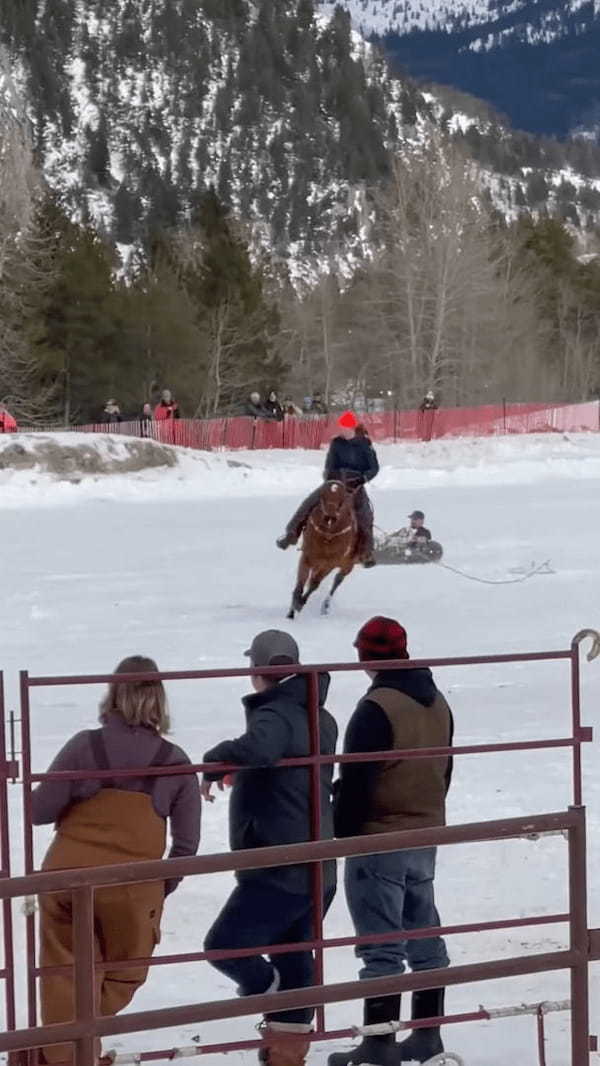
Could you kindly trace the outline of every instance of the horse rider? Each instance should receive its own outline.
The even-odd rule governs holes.
[[[353,496],[359,536],[358,551],[365,567],[374,566],[373,515],[371,504],[364,485],[372,480],[379,472],[379,465],[375,451],[366,432],[353,412],[347,411],[337,420],[341,431],[331,442],[325,464],[324,481],[334,480],[343,482],[351,488],[357,486]],[[276,540],[277,546],[283,550],[297,543],[312,511],[319,504],[321,488],[317,488],[305,499],[288,524],[285,534]]]

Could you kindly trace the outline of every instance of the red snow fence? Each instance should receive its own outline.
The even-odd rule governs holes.
[[[541,403],[519,404],[497,404],[466,408],[442,408],[430,411],[402,410],[362,414],[360,419],[374,442],[425,441],[463,437],[483,437],[514,434],[600,431],[600,401],[592,401],[587,403],[550,405]],[[326,446],[337,431],[337,413],[327,416],[287,417],[281,422],[242,417],[220,418],[204,420],[187,419],[144,423],[134,421],[107,425],[101,424],[70,428],[79,432],[107,433],[150,438],[160,443],[200,450],[320,449]]]
[[[297,666],[309,682],[310,754],[279,765],[310,767],[312,839],[306,843],[176,859],[52,872],[36,871],[31,810],[32,787],[41,780],[109,777],[114,771],[35,773],[31,764],[32,697],[41,688],[110,684],[113,676],[32,677],[24,670],[20,676],[20,763],[13,717],[8,738],[0,731],[0,815],[7,826],[7,787],[18,784],[22,792],[25,876],[10,877],[8,828],[1,835],[0,899],[4,908],[4,959],[0,977],[5,981],[7,1030],[0,1035],[0,1051],[19,1055],[18,1064],[36,1066],[36,1049],[51,1044],[72,1044],[74,1066],[92,1066],[98,1039],[271,1013],[292,1008],[317,1007],[314,1042],[347,1040],[360,1033],[360,1026],[340,1030],[326,1027],[325,1005],[443,986],[447,987],[559,971],[570,973],[570,1001],[485,1009],[475,997],[472,1011],[404,1023],[406,1029],[462,1023],[529,1014],[537,1021],[538,1066],[545,1066],[545,1016],[551,1011],[570,1011],[571,1066],[588,1066],[596,1043],[589,1030],[589,965],[600,958],[600,931],[587,928],[586,818],[582,800],[582,745],[592,740],[592,730],[581,723],[579,647],[589,635],[598,644],[595,632],[583,629],[566,650],[370,663],[374,669],[461,668],[493,664],[564,663],[568,669],[570,698],[568,735],[557,737],[378,753],[326,756],[320,754],[319,719],[319,674],[364,671],[370,664],[356,662]],[[94,949],[94,891],[102,887],[285,865],[309,862],[313,870],[313,939],[300,947],[315,951],[315,986],[265,995],[180,1005],[105,1017],[97,1016],[96,975],[109,965],[111,970],[174,965],[259,954],[283,954],[299,950],[300,945],[270,945],[209,953],[198,951],[107,964],[96,961]],[[351,856],[427,847],[521,839],[531,842],[545,835],[561,835],[567,839],[568,907],[563,913],[523,915],[497,920],[358,937],[326,938],[323,927],[323,861]],[[561,748],[571,752],[573,805],[566,810],[459,825],[410,830],[338,840],[320,840],[321,811],[320,766],[324,763],[470,756]],[[564,949],[491,959],[443,969],[331,984],[324,977],[324,951],[388,939],[414,939],[556,925],[567,926],[568,934]],[[71,892],[74,940],[75,1007],[73,1021],[49,1026],[38,1026],[36,921],[32,906],[26,907],[27,1028],[16,1029],[11,901],[56,891]],[[191,1046],[118,1055],[118,1064],[156,1061],[254,1049],[262,1044],[255,1039],[207,1044],[197,1039]],[[249,677],[259,673],[281,678],[289,666],[147,674],[145,680],[202,682],[208,679]],[[203,764],[154,768],[145,772],[156,775],[202,773]],[[120,683],[140,682],[142,674],[119,675]],[[43,973],[71,973],[71,967],[53,967]],[[210,771],[239,769],[210,763]],[[120,771],[121,777],[140,775],[138,770]]]

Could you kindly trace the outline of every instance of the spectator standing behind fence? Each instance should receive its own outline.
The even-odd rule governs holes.
[[[440,407],[433,391],[429,390],[426,394],[420,406],[419,410],[423,413],[427,411],[435,411]]]
[[[298,417],[302,415],[302,409],[296,405],[291,397],[286,397],[283,402],[284,415],[292,417]]]
[[[345,837],[445,825],[445,805],[453,764],[448,757],[387,762],[346,764],[342,768],[335,805],[336,836]],[[452,746],[453,716],[429,669],[402,669],[369,673],[373,683],[350,719],[346,734],[344,751],[350,753]],[[435,847],[347,859],[345,881],[347,901],[358,937],[441,925],[434,899]],[[356,949],[362,963],[361,980],[402,974],[407,959],[414,972],[449,966],[444,940],[437,938],[370,944]],[[394,1034],[366,1037],[354,1052],[330,1055],[329,1066],[369,1063],[373,1066],[385,1066],[412,1061],[423,1063],[443,1051],[439,1027],[417,1030],[397,1046]],[[361,661],[408,659],[406,630],[394,620],[377,616],[363,626],[354,643]],[[371,1026],[400,1020],[400,995],[365,1000],[364,1023]],[[444,988],[413,992],[412,1019],[444,1016]]]
[[[268,416],[277,421],[283,421],[284,417],[284,410],[278,399],[277,391],[271,390],[265,403],[265,410]]]
[[[42,782],[31,797],[34,825],[56,824],[55,835],[43,863],[43,870],[58,870],[164,858],[166,839],[166,823],[169,819],[172,842],[169,858],[196,854],[200,835],[200,794],[196,775],[143,777],[145,769],[191,762],[182,750],[162,738],[169,728],[168,706],[163,685],[158,681],[121,682],[114,680],[100,706],[101,728],[78,733],[66,744],[50,766],[50,771],[114,770],[114,779]],[[177,881],[116,886],[94,892],[94,914],[97,958],[107,962],[150,957],[160,939],[160,923],[164,900],[177,886]],[[40,900],[41,966],[73,966],[72,902],[70,892],[42,896]],[[146,979],[149,968],[142,965],[131,970],[105,971],[97,976],[98,1008],[100,1015],[114,1015],[123,1010]],[[63,975],[41,978],[42,1024],[67,1022],[75,1017],[72,977]],[[121,662],[115,674],[157,673],[156,662],[136,655]],[[43,1054],[45,1063],[71,1062],[69,1046],[45,1047]],[[140,769],[140,777],[118,778],[119,770]]]
[[[264,419],[270,417],[265,406],[262,401],[260,395],[257,391],[253,391],[249,396],[247,401],[243,407],[242,414],[248,417]]]
[[[0,434],[5,433],[12,433],[17,432],[18,428],[16,420],[9,412],[4,405],[0,405]]]
[[[246,731],[239,739],[224,741],[206,753],[203,761],[235,764],[244,770],[235,773],[230,803],[230,841],[232,850],[298,843],[311,839],[310,769],[306,767],[273,769],[281,759],[307,756],[310,752],[308,678],[293,672],[300,659],[296,641],[286,632],[272,630],[257,635],[247,653],[253,667],[290,666],[286,678],[253,677],[254,694],[245,698]],[[313,936],[313,908],[310,866],[300,865],[237,873],[238,884],[206,938],[205,950],[218,951],[308,941]],[[314,984],[314,959],[311,951],[265,957],[259,956],[214,962],[214,967],[235,981],[242,996],[306,987]],[[313,1009],[280,1011],[265,1018],[261,1061],[271,1066],[301,1066],[307,1056]],[[334,755],[337,738],[337,725],[324,706],[330,679],[325,673],[319,680],[321,754]],[[322,813],[321,836],[326,839],[334,837],[331,799],[333,768],[325,765],[320,768]],[[335,862],[324,864],[324,906],[327,911],[335,893]],[[223,782],[223,773],[205,774],[203,796],[211,800],[211,782]]]
[[[140,423],[142,436],[147,437],[150,435],[150,431],[153,420],[153,413],[151,404],[147,402],[143,404],[143,405],[140,415]]]
[[[109,399],[104,408],[102,416],[102,422],[105,424],[116,424],[122,422],[122,415],[119,407],[114,399]]]
[[[328,415],[328,407],[323,398],[321,392],[316,392],[312,398],[310,410],[312,414],[321,415]]]
[[[158,421],[170,421],[180,419],[180,412],[179,407],[170,390],[166,389],[162,392],[160,401],[156,406],[154,410],[154,418]]]

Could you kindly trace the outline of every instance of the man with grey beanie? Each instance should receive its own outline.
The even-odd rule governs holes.
[[[244,698],[246,730],[239,738],[223,741],[205,754],[203,761],[236,765],[242,769],[234,774],[230,804],[230,842],[232,850],[247,849],[304,842],[311,838],[310,775],[309,767],[275,767],[282,760],[306,756],[311,752],[307,676],[293,672],[300,659],[297,642],[286,632],[271,629],[256,636],[247,652],[252,667],[290,666],[283,678],[253,676],[254,693]],[[313,907],[309,864],[238,872],[237,886],[205,939],[206,951],[225,951],[269,944],[300,943],[313,938]],[[240,995],[255,995],[313,985],[314,963],[312,951],[281,954],[269,959],[259,956],[215,961],[212,965],[237,983]],[[266,1017],[263,1032],[264,1045],[259,1058],[269,1066],[302,1066],[307,1056],[313,1010],[286,1010]],[[324,755],[334,755],[337,738],[337,724],[324,706],[331,678],[324,673],[319,679],[320,752]],[[333,839],[332,783],[333,765],[321,766],[322,839]],[[324,864],[324,905],[327,910],[335,893],[335,862]],[[204,774],[203,796],[211,802],[213,782],[223,783],[224,773]]]

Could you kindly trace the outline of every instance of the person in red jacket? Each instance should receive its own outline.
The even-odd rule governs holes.
[[[0,433],[13,433],[18,431],[18,426],[15,419],[2,404],[0,407]]]
[[[155,408],[154,413],[155,420],[160,421],[174,420],[180,418],[180,414],[178,405],[175,401],[170,390],[164,390],[161,396],[161,400]]]

